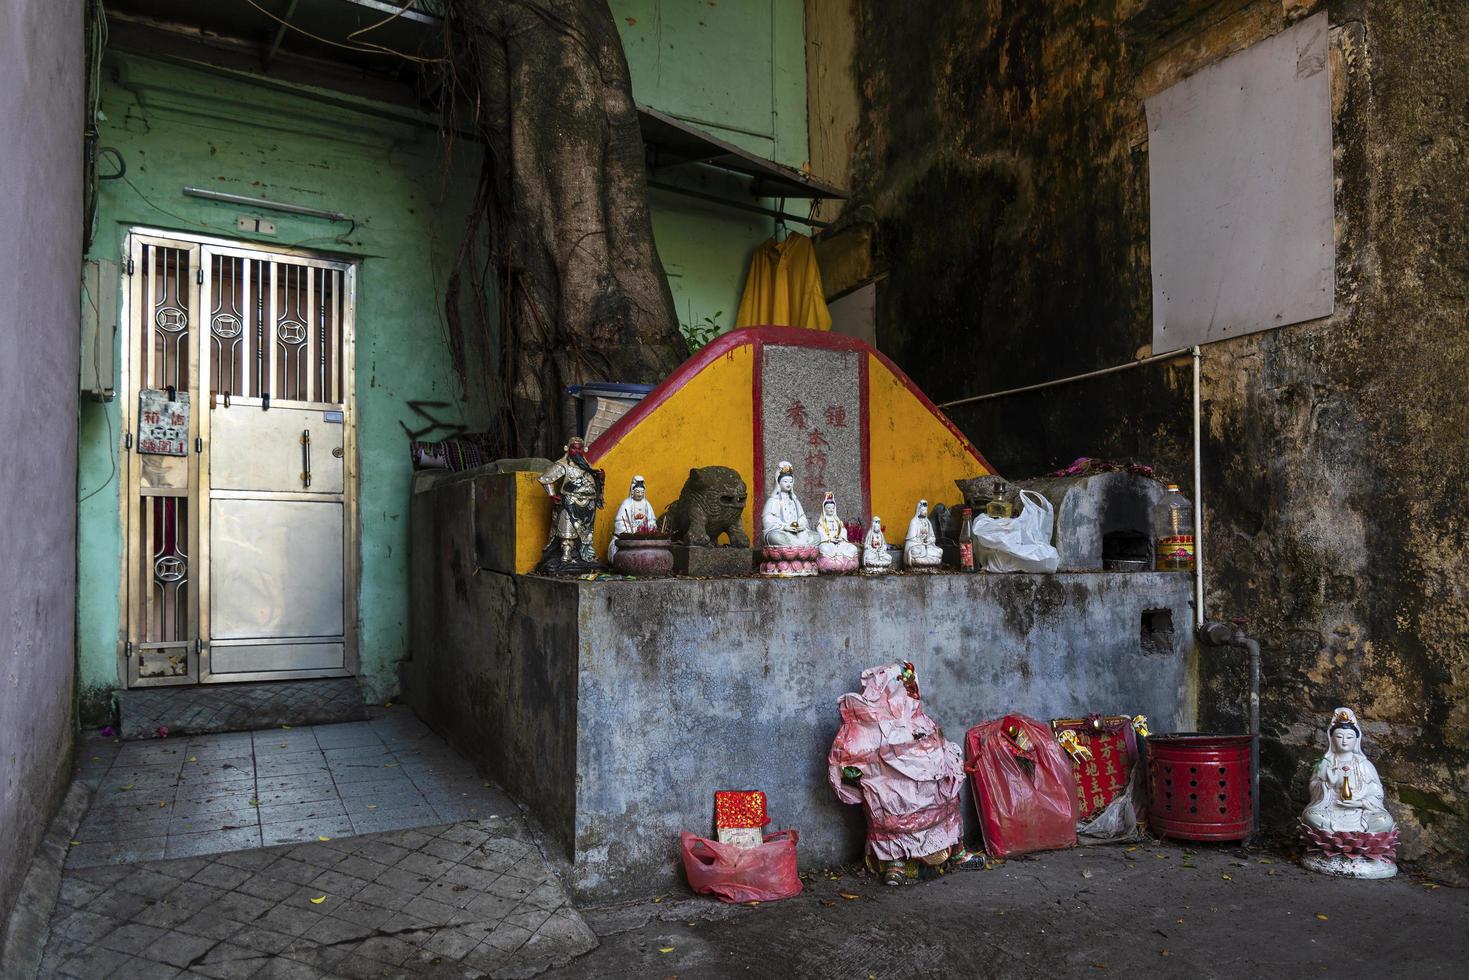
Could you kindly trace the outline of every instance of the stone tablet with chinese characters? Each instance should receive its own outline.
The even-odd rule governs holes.
[[[187,392],[178,392],[171,401],[166,390],[146,388],[140,391],[137,444],[139,453],[172,456],[188,456],[189,398]]]
[[[780,460],[790,460],[796,467],[796,492],[811,515],[817,514],[824,491],[831,490],[835,494],[841,514],[854,516],[866,510],[862,484],[863,444],[862,376],[865,356],[864,352],[768,345],[762,351],[760,403],[764,492],[769,492],[769,486]]]

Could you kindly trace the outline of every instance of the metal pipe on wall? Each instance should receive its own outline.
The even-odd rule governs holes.
[[[1201,420],[1200,397],[1202,351],[1196,344],[1191,350],[1193,363],[1192,407],[1193,467],[1193,499],[1196,627],[1202,627],[1206,621],[1204,585],[1204,550],[1202,536],[1203,509],[1201,471]]]

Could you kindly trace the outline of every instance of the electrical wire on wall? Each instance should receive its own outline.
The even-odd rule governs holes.
[[[102,62],[108,38],[108,30],[105,11],[101,0],[87,0],[85,19],[85,41],[84,64],[85,83],[84,158],[83,218],[82,239],[84,253],[90,249],[95,231],[99,182],[97,167],[99,134],[98,126],[101,110],[101,88]],[[123,169],[121,159],[118,155],[119,175]]]

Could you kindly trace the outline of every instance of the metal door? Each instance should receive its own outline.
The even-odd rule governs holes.
[[[216,682],[347,675],[355,670],[355,569],[354,426],[351,376],[354,266],[295,252],[276,252],[205,239],[192,243],[160,241],[135,233],[131,247],[136,259],[160,266],[148,249],[189,262],[183,275],[190,287],[182,297],[148,285],[138,292],[134,322],[140,348],[147,349],[148,317],[159,317],[152,295],[166,296],[181,312],[192,359],[190,403],[197,407],[189,426],[191,479],[180,494],[196,571],[184,596],[193,632],[181,631],[185,660],[171,645],[166,656],[142,641],[147,621],[129,622],[129,639],[137,626],[140,643],[128,645],[130,684]],[[130,541],[130,565],[147,571],[140,558],[149,530],[140,525]],[[154,530],[155,553],[187,562],[166,548],[184,532],[161,536]],[[151,454],[134,453],[140,473],[159,467]],[[130,594],[148,595],[142,581]]]

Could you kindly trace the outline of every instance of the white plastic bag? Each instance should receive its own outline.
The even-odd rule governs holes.
[[[1021,489],[1020,493],[1025,505],[1018,516],[1009,518],[992,518],[982,515],[974,518],[972,526],[976,562],[989,572],[1056,572],[1059,562],[1058,550],[1051,544],[1054,521],[1053,507],[1048,499],[1035,491]]]

